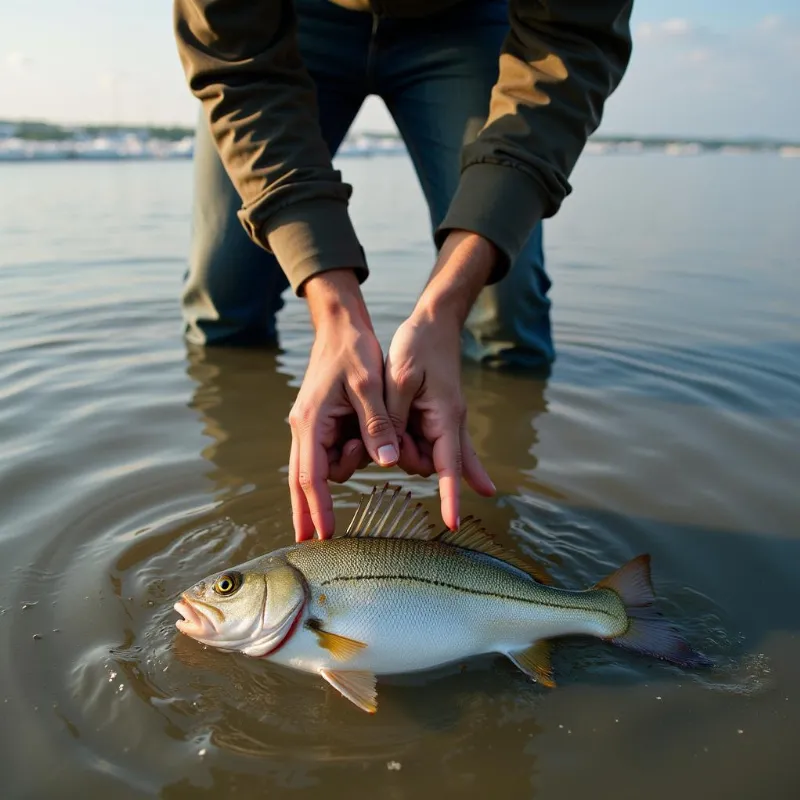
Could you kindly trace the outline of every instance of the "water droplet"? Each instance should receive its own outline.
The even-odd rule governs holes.
[[[737,733],[739,734],[743,734],[744,733],[743,729],[737,729]]]
[[[204,748],[202,748],[198,751],[198,755],[201,757],[205,756],[207,752],[208,751]]]
[[[33,637],[31,637],[35,640],[40,640],[42,639],[42,635],[37,633],[38,634],[33,634]]]
[[[399,771],[401,768],[401,763],[396,761],[388,761],[387,764],[387,770]]]

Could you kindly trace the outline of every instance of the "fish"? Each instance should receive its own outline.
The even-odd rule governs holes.
[[[545,566],[498,545],[477,517],[467,516],[456,529],[437,530],[420,502],[414,503],[411,494],[388,484],[363,495],[346,531],[327,539],[312,539],[281,548],[206,577],[182,593],[173,607],[180,617],[175,624],[180,633],[220,651],[241,654],[319,676],[360,709],[373,715],[377,710],[377,677],[416,673],[490,653],[506,657],[531,680],[547,688],[556,688],[551,656],[554,640],[571,636],[594,637],[633,652],[690,669],[712,666],[712,660],[695,649],[656,608],[648,553],[639,555],[590,588],[578,590],[555,586]]]

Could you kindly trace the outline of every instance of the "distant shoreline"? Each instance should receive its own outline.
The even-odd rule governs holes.
[[[89,125],[83,126],[65,126],[33,121],[0,121],[0,162],[86,160],[157,160],[190,159],[194,151],[194,129],[182,127]],[[655,136],[597,135],[588,140],[586,154],[630,154],[659,152],[676,157],[718,153],[726,155],[738,154],[769,153],[782,157],[800,157],[800,142],[773,140],[762,138],[730,139]],[[337,155],[341,157],[387,155],[406,155],[407,151],[402,141],[395,133],[366,132],[349,134]]]

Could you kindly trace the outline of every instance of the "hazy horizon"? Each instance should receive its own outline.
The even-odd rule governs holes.
[[[608,102],[599,134],[612,135],[796,139],[800,130],[800,105],[796,100],[796,87],[800,82],[800,10],[792,0],[771,0],[759,9],[752,5],[734,7],[720,0],[707,0],[701,4],[687,0],[640,0],[633,5],[634,53],[625,81]],[[0,8],[0,28],[7,36],[0,43],[0,105],[7,120],[33,119],[68,125],[104,124],[176,126],[193,127],[199,107],[187,88],[173,39],[170,2],[147,0],[117,9],[99,0],[84,0],[80,14],[54,0],[43,0],[35,6],[20,3]],[[379,98],[370,97],[353,124],[353,131],[389,132],[397,129]]]

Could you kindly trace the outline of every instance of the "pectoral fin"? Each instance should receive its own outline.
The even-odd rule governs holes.
[[[323,648],[329,651],[334,658],[339,661],[347,661],[368,645],[360,641],[324,630],[316,620],[309,620],[305,626],[314,632],[317,637],[319,645]]]
[[[556,686],[553,676],[551,661],[551,643],[546,640],[540,640],[527,649],[506,653],[507,657],[522,671],[530,677],[548,688],[552,688]]]
[[[343,696],[368,713],[376,713],[377,707],[376,676],[368,671],[351,671],[347,670],[335,671],[321,668],[320,674],[328,683],[340,692]]]

